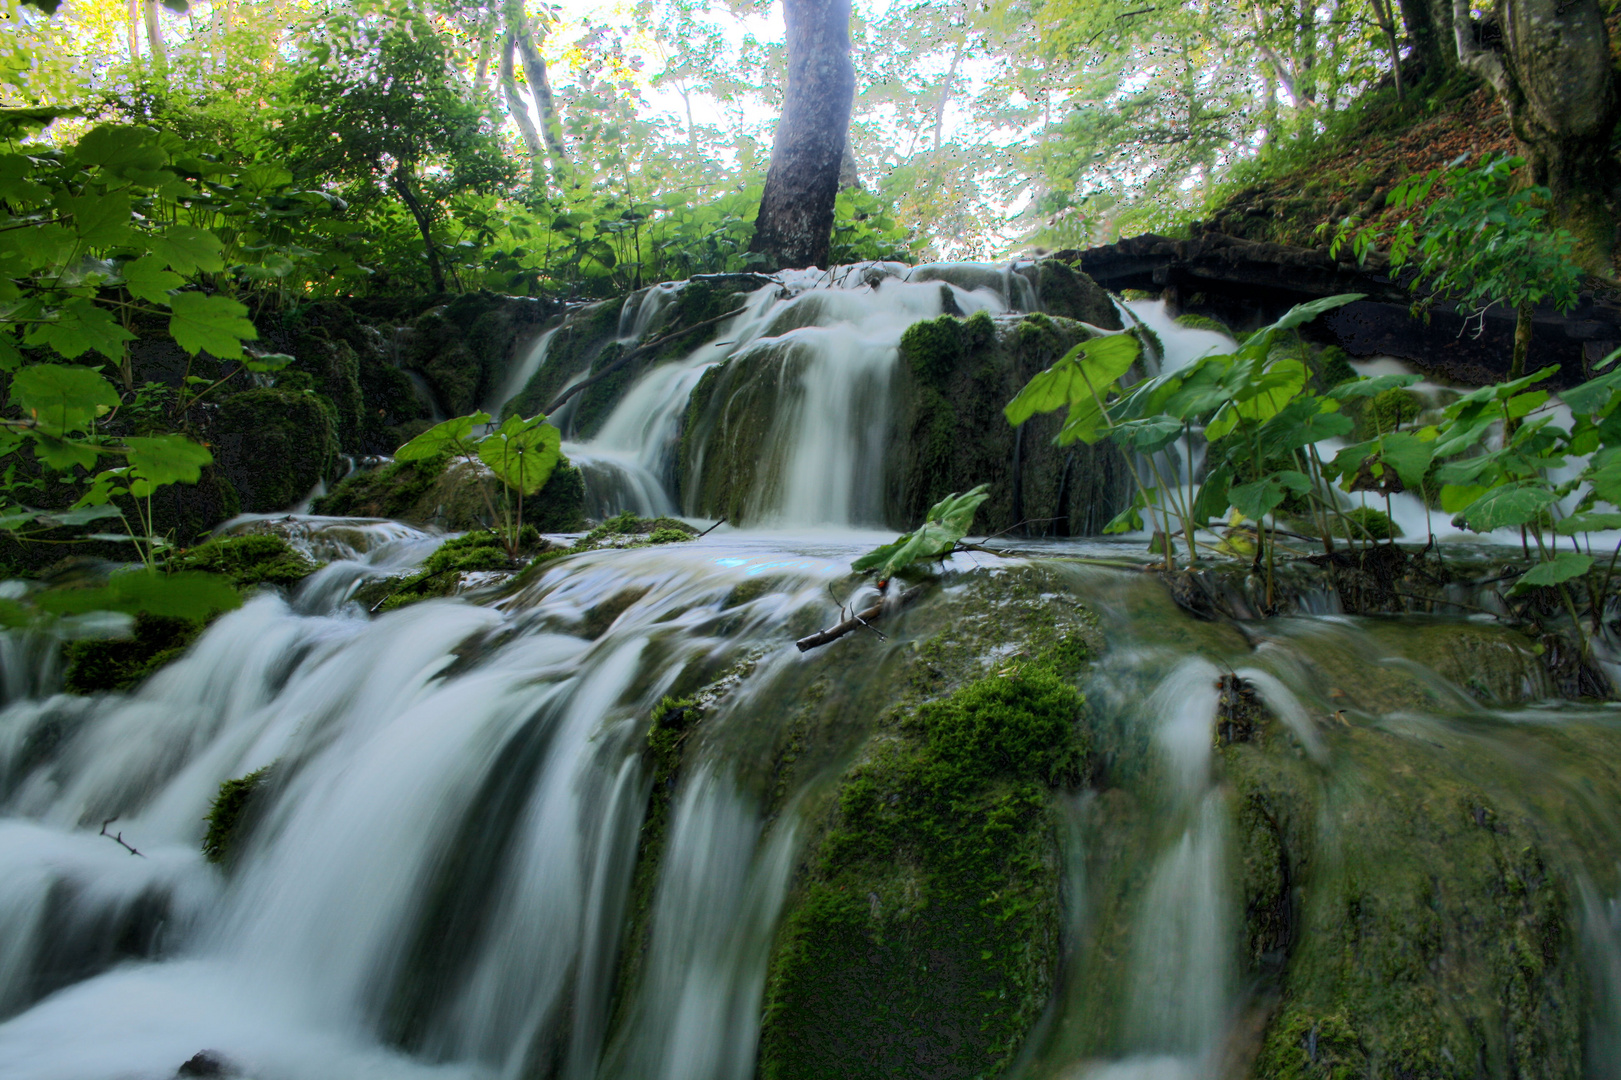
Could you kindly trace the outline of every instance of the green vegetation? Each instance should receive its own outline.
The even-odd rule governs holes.
[[[809,814],[814,830],[780,930],[769,977],[760,1053],[760,1075],[781,1080],[817,1077],[882,1077],[918,1071],[945,1078],[998,1075],[1018,1050],[1053,991],[1058,959],[1058,889],[1052,792],[1074,786],[1089,769],[1089,744],[1080,722],[1084,701],[1071,682],[1088,652],[1069,615],[1050,609],[1038,581],[1012,576],[971,586],[967,595],[942,602],[943,629],[909,649],[892,697],[853,764],[840,767],[839,783]]]
[[[224,863],[230,861],[240,849],[255,801],[269,778],[273,766],[266,766],[244,776],[224,781],[212,803],[207,818],[207,830],[202,843],[202,851],[210,863]]]
[[[660,543],[676,542],[692,539],[699,531],[685,522],[670,517],[642,518],[631,512],[627,511],[603,521],[580,539],[576,546],[582,550],[598,546],[613,546],[613,537],[630,538],[633,542]]]

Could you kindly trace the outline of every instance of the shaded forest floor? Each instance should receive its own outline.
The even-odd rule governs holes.
[[[1462,154],[1475,161],[1485,154],[1514,152],[1515,146],[1507,118],[1489,87],[1459,88],[1441,87],[1426,98],[1397,103],[1393,97],[1372,103],[1309,145],[1290,149],[1255,169],[1256,177],[1238,181],[1231,193],[1203,222],[1206,229],[1248,239],[1311,247],[1325,246],[1328,238],[1316,235],[1320,225],[1354,215],[1365,220],[1383,216],[1385,196],[1396,182],[1411,173],[1444,167]]]

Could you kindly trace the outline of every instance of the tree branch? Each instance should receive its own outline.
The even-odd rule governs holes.
[[[106,830],[108,825],[118,820],[116,815],[102,822],[100,835],[112,839],[134,856],[146,857],[133,846],[122,839],[121,831],[116,834],[108,834]]]
[[[796,646],[801,653],[828,644],[860,628],[874,629],[869,624],[882,616],[886,609],[886,598],[881,597],[878,602],[833,626],[796,641]],[[926,584],[920,584],[901,593],[888,608],[896,614],[920,597],[926,588]]]

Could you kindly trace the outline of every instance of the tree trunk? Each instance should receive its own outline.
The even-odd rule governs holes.
[[[167,65],[166,49],[161,24],[158,0],[143,0],[144,19],[147,33],[150,56],[154,64],[161,69]]]
[[[139,37],[141,18],[141,0],[127,0],[127,12],[128,16],[127,33],[127,45],[131,63],[138,63],[140,58]]]
[[[437,293],[447,292],[444,273],[437,249],[432,239],[431,232],[432,221],[415,193],[411,183],[411,175],[407,164],[401,161],[390,176],[390,185],[406,205],[417,224],[422,237],[431,278]]]
[[[773,150],[751,250],[763,254],[774,267],[825,266],[828,260],[834,210],[854,93],[854,72],[849,53],[850,0],[784,0],[787,29],[787,74],[783,110],[774,139]]]
[[[550,85],[546,66],[533,31],[533,25],[524,13],[520,0],[507,0],[508,34],[515,44],[538,115],[540,133],[546,146],[554,175],[567,166],[565,149],[561,140],[561,126]]]
[[[1404,75],[1408,83],[1439,83],[1457,71],[1459,65],[1456,52],[1452,45],[1452,0],[1397,0],[1410,54],[1404,66]]]
[[[1616,180],[1615,164],[1609,154],[1610,139],[1618,118],[1618,95],[1603,12],[1596,0],[1496,0],[1495,27],[1470,19],[1469,0],[1454,0],[1454,38],[1460,63],[1484,77],[1493,87],[1504,106],[1536,182],[1548,186],[1561,213],[1584,233],[1583,222],[1604,230],[1605,201]],[[1607,258],[1614,237],[1591,235]]]
[[[516,84],[514,64],[515,46],[514,36],[509,33],[504,37],[499,67],[499,76],[507,108],[518,127],[531,163],[531,189],[537,193],[543,192],[545,187],[545,152],[538,132]]]

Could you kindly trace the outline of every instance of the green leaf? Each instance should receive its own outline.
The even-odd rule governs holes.
[[[1399,375],[1393,374],[1375,377],[1361,378],[1340,383],[1327,392],[1329,396],[1342,400],[1372,397],[1389,389],[1409,387],[1421,381],[1421,376],[1409,374]]]
[[[1590,556],[1573,552],[1560,552],[1552,558],[1540,561],[1517,580],[1511,592],[1517,592],[1534,587],[1546,587],[1556,585],[1586,573],[1591,569],[1594,559]]]
[[[1383,436],[1378,442],[1378,455],[1381,461],[1396,471],[1404,486],[1410,489],[1418,489],[1422,483],[1433,458],[1433,443],[1421,439],[1413,433],[1401,432]]]
[[[103,194],[65,195],[58,198],[57,204],[60,211],[72,216],[76,234],[84,244],[98,247],[120,243],[130,235],[130,200],[123,191]]]
[[[110,312],[85,298],[76,297],[67,301],[49,320],[35,324],[30,328],[26,341],[30,346],[47,345],[66,359],[73,359],[93,350],[110,359],[120,359],[124,342],[135,340],[135,336],[118,323]]]
[[[527,496],[536,494],[544,485],[562,457],[560,449],[561,431],[540,417],[526,421],[514,415],[508,419],[498,431],[477,443],[479,457],[505,485]]]
[[[148,255],[124,264],[121,270],[125,286],[132,296],[151,303],[167,305],[170,301],[170,292],[184,286],[184,279],[178,274],[165,269],[163,260],[153,255]]]
[[[1621,512],[1589,511],[1575,514],[1556,523],[1555,530],[1562,535],[1572,535],[1589,532],[1617,530],[1621,528]]]
[[[1455,520],[1475,532],[1487,532],[1502,528],[1516,528],[1536,520],[1555,500],[1553,492],[1545,486],[1528,481],[1493,488],[1465,508]]]
[[[213,233],[188,225],[172,225],[163,232],[152,236],[149,242],[153,256],[159,258],[171,269],[188,277],[199,272],[218,273],[224,270],[221,241]]]
[[[887,580],[917,563],[941,557],[949,553],[971,528],[976,509],[989,497],[988,485],[982,484],[966,492],[949,496],[934,505],[920,528],[855,560],[851,568],[858,573],[876,568],[880,580]]]
[[[423,432],[395,451],[395,459],[404,461],[429,459],[453,453],[468,453],[472,450],[470,439],[474,429],[488,424],[491,418],[487,413],[477,412],[470,415],[447,420]]]
[[[206,447],[179,435],[132,437],[125,440],[130,466],[152,485],[159,486],[175,483],[196,484],[200,478],[201,468],[212,463],[212,455]]]
[[[1140,344],[1134,335],[1122,333],[1095,338],[1078,344],[1050,367],[1032,378],[1003,410],[1010,424],[1018,427],[1036,413],[1049,412],[1104,396],[1113,383],[1130,368],[1140,354]]]
[[[95,128],[82,137],[73,149],[73,156],[88,166],[99,166],[116,171],[128,168],[147,170],[158,168],[164,163],[164,155],[156,143],[153,133],[139,128],[119,125],[103,125]]]
[[[1440,503],[1443,511],[1450,514],[1456,514],[1483,496],[1489,489],[1487,485],[1468,484],[1464,485],[1454,484],[1447,484],[1442,486],[1440,493]]]
[[[205,351],[220,359],[234,359],[243,356],[241,341],[257,339],[257,330],[247,317],[248,311],[245,306],[224,296],[185,292],[170,297],[171,318],[169,325],[171,336],[188,352],[194,354]]]
[[[133,570],[113,574],[104,586],[52,589],[35,595],[35,602],[41,610],[55,614],[79,614],[92,611],[114,611],[189,619],[205,619],[213,614],[240,606],[241,598],[228,577],[197,571],[186,571],[170,574],[148,570]]]
[[[1229,504],[1250,520],[1259,522],[1285,499],[1285,488],[1277,476],[1269,476],[1258,481],[1229,488],[1228,497]]]
[[[245,367],[250,371],[258,373],[272,373],[282,370],[296,359],[291,355],[279,353],[251,354],[245,355],[243,362]]]
[[[87,367],[50,364],[38,364],[23,368],[13,376],[9,400],[26,415],[34,419],[46,433],[57,434],[87,430],[95,418],[103,412],[117,406],[119,399],[115,388],[95,370]]]

